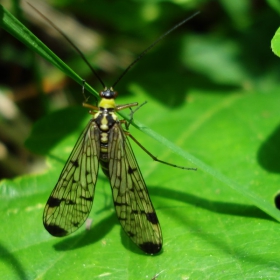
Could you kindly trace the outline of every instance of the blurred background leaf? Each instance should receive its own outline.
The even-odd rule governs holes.
[[[0,63],[1,74],[0,81],[0,152],[0,178],[17,177],[0,181],[2,226],[0,232],[0,269],[5,279],[66,279],[91,279],[102,276],[112,279],[151,279],[156,276],[160,279],[280,279],[278,246],[279,224],[252,204],[250,200],[229,188],[218,180],[221,173],[234,181],[249,195],[257,195],[263,204],[273,207],[275,195],[279,192],[280,153],[279,112],[279,60],[270,49],[271,40],[279,26],[279,4],[275,1],[206,1],[113,1],[105,0],[91,1],[29,1],[67,33],[83,52],[108,86],[112,84],[131,61],[160,35],[193,12],[200,10],[201,14],[167,37],[137,64],[116,87],[119,93],[118,103],[149,101],[134,117],[217,171],[216,178],[202,171],[190,172],[169,168],[153,162],[143,151],[134,146],[135,153],[147,184],[163,230],[164,246],[162,254],[154,257],[144,256],[129,240],[121,230],[114,213],[109,185],[104,176],[100,173],[92,214],[93,223],[90,232],[84,228],[64,239],[52,238],[43,228],[41,218],[44,205],[75,142],[89,119],[87,112],[80,104],[83,100],[81,87],[3,30],[1,28]],[[61,36],[23,2],[1,0],[1,4],[23,23],[59,57],[98,91],[103,88],[77,55]],[[182,159],[135,129],[131,128],[133,135],[156,156],[179,165],[197,166]],[[23,144],[29,135],[27,145],[28,151]],[[31,175],[18,176],[27,173]]]
[[[280,56],[280,28],[278,28],[272,39],[271,45],[272,49],[273,52],[278,56]]]

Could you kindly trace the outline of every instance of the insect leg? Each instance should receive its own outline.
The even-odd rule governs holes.
[[[92,104],[88,104],[84,102],[83,101],[83,105],[82,103],[83,107],[91,109],[90,112],[92,115],[93,113],[94,112],[99,111],[99,108],[96,106],[90,105]]]
[[[148,102],[145,102],[139,106],[137,102],[135,102],[133,103],[118,105],[116,107],[116,111],[120,111],[124,109],[129,108],[131,110],[129,123],[127,126],[127,121],[125,120],[121,120],[121,123],[124,123],[127,130],[128,130],[130,124],[133,119],[133,115],[135,111],[136,111],[146,103]],[[134,106],[136,106],[138,107],[134,110],[133,110],[130,108]]]
[[[133,117],[136,111],[142,107],[143,105],[147,104],[147,101],[144,102],[138,106],[133,110],[132,111],[131,107],[129,107],[131,111],[129,115],[130,117],[129,121],[127,122],[125,122],[125,126],[126,130],[128,130],[131,123],[132,123],[133,119]]]
[[[155,161],[171,166],[177,168],[188,170],[192,170],[196,171],[197,169],[198,168],[193,168],[180,166],[164,161],[161,160],[156,157],[152,154],[135,138],[127,131],[125,131],[125,134],[131,138],[140,148],[144,151]]]
[[[90,97],[91,96],[86,97],[85,92],[85,86],[86,80],[83,79],[82,82],[82,94],[84,98],[85,102],[84,100],[84,103],[87,103]],[[95,96],[94,97],[96,106],[98,102],[98,100],[96,96]],[[86,107],[88,106],[83,106]]]

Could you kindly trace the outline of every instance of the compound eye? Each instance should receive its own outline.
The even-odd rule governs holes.
[[[109,89],[105,88],[104,90],[99,93],[99,94],[101,98],[109,99],[113,99],[117,97],[118,93],[111,88]]]

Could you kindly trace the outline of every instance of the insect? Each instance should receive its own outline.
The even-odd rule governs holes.
[[[90,114],[93,116],[77,141],[46,204],[43,215],[43,222],[47,231],[54,236],[61,237],[73,233],[86,221],[92,207],[99,166],[110,182],[114,204],[117,216],[123,229],[135,244],[147,254],[156,254],[161,250],[163,242],[161,228],[144,180],[135,157],[128,138],[130,138],[135,142],[156,161],[178,168],[192,170],[197,169],[178,166],[158,159],[148,151],[132,136],[128,130],[129,123],[118,119],[116,112],[129,108],[137,106],[138,102],[116,106],[115,100],[118,94],[113,88],[134,64],[150,49],[168,34],[197,14],[197,13],[181,22],[165,33],[138,56],[136,60],[131,63],[112,86],[108,89],[89,63],[81,52],[63,32],[33,7],[42,16],[73,46],[92,70],[104,88],[100,93],[101,99],[97,107],[84,102],[83,106],[90,109]],[[126,129],[122,127],[126,124]]]

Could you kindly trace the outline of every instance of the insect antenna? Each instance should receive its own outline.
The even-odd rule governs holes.
[[[94,74],[102,85],[104,89],[106,87],[104,83],[100,77],[94,69],[90,64],[83,53],[82,52],[71,40],[67,35],[52,22],[37,9],[34,6],[27,2],[28,4],[29,5],[43,18],[58,32],[62,35],[65,39],[76,51],[84,61]],[[83,84],[84,86],[84,83]]]
[[[190,16],[171,28],[157,39],[147,48],[141,53],[138,56],[122,73],[112,86],[112,88],[114,88],[128,71],[132,68],[134,64],[135,64],[151,49],[164,38],[169,34],[185,23],[190,20],[201,12],[197,11],[197,12]]]
[[[182,21],[181,22],[174,26],[162,35],[156,40],[147,48],[141,53],[138,56],[122,73],[114,83],[113,82],[112,88],[114,88],[129,70],[151,49],[165,37],[172,32],[200,13],[198,10],[197,12]],[[42,17],[58,32],[62,35],[65,39],[76,51],[84,61],[94,74],[101,84],[102,84],[103,88],[106,88],[105,84],[97,73],[88,61],[85,56],[82,52],[72,41],[65,33],[52,22],[37,9],[32,5],[28,2],[26,3],[30,6]]]

